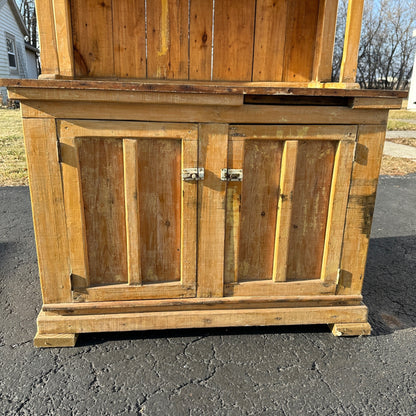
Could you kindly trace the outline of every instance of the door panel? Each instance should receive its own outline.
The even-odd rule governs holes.
[[[226,295],[246,295],[325,294],[334,292],[341,247],[345,214],[353,156],[356,127],[352,126],[230,126],[228,153],[228,169],[243,169],[243,182],[227,182],[227,198],[224,291]]]
[[[120,123],[73,121],[61,121],[59,125],[61,162],[66,213],[71,252],[72,284],[76,300],[113,300],[194,296],[196,283],[196,235],[197,195],[196,182],[182,182],[181,169],[197,167],[197,126],[183,124],[145,123]]]

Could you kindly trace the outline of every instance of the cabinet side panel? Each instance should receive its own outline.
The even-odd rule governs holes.
[[[122,141],[117,139],[93,138],[81,138],[79,144],[79,158],[87,241],[90,284],[94,285],[127,282],[127,253],[123,166],[123,154]]]
[[[180,280],[181,238],[180,232],[181,226],[181,140],[153,139],[139,139],[138,144],[138,188],[140,227],[141,273],[143,283],[154,283]]]
[[[44,303],[55,303],[71,301],[69,253],[65,219],[64,203],[57,149],[57,140],[54,119],[23,119],[24,130],[32,208],[36,240],[39,269],[43,299]]]
[[[289,241],[287,275],[287,280],[319,279],[320,277],[328,211],[331,184],[336,146],[336,142],[310,141],[299,141],[297,159],[294,190],[292,204],[292,214]]]
[[[355,161],[353,167],[350,193],[348,201],[343,246],[341,258],[340,277],[337,293],[344,294],[361,293],[363,281],[372,221],[375,203],[377,185],[383,150],[386,125],[378,126],[360,126],[358,130],[358,138]]]

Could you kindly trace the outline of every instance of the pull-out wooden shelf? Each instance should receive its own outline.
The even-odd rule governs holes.
[[[38,319],[37,346],[74,346],[77,334],[86,332],[257,325],[330,324],[335,335],[362,335],[370,333],[366,307],[362,304],[361,291],[389,107],[400,107],[401,94],[389,92],[367,92],[359,90],[311,89],[301,90],[271,86],[246,86],[237,83],[210,88],[201,82],[185,88],[174,83],[117,83],[113,81],[9,81],[9,98],[21,100],[37,248],[44,305]],[[183,169],[204,169],[203,177],[183,181]],[[226,181],[228,169],[241,180]],[[312,106],[310,97],[320,97]]]

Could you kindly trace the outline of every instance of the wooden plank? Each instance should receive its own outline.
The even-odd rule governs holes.
[[[239,251],[241,207],[241,196],[242,182],[227,182],[226,193],[226,222],[224,259],[224,283],[233,283],[238,281]],[[228,141],[228,148],[227,167],[230,169],[242,169],[244,157],[244,139],[237,141]]]
[[[224,296],[263,296],[267,294],[270,296],[311,296],[332,295],[334,292],[335,284],[327,283],[323,282],[318,279],[310,279],[306,278],[306,280],[298,281],[276,282],[269,280],[259,281],[241,282],[230,284],[226,284],[224,287]]]
[[[319,5],[318,25],[317,30],[315,46],[315,51],[312,75],[312,80],[318,82],[330,82],[332,77],[332,66],[335,38],[337,18],[338,0],[320,0]]]
[[[278,282],[282,282],[287,280],[288,255],[291,223],[293,204],[293,195],[295,188],[296,169],[297,163],[298,141],[289,140],[285,142],[281,165],[280,189],[279,201],[275,231],[275,242],[273,262],[273,281]]]
[[[356,131],[356,126],[340,125],[333,125],[329,126],[315,125],[306,126],[298,125],[252,125],[247,124],[243,125],[236,125],[230,126],[230,140],[248,140],[252,139],[257,140],[297,140],[300,138],[303,140],[344,140],[355,141]]]
[[[359,109],[372,109],[376,108],[383,109],[402,109],[402,98],[390,98],[392,99],[380,98],[382,99],[372,98],[358,97],[353,99],[352,108]]]
[[[113,26],[112,15],[112,0],[70,0],[70,4],[72,19],[73,40],[75,73],[76,76],[101,77],[109,77],[114,76]]]
[[[361,27],[364,4],[364,0],[348,0],[348,7],[346,24],[345,33],[343,54],[340,71],[340,82],[355,82],[357,70],[357,63],[360,40],[361,32]]]
[[[74,347],[78,338],[78,334],[41,334],[38,332],[34,339],[34,347],[41,348],[46,348],[67,347]]]
[[[24,119],[23,124],[29,179],[30,190],[40,278],[43,299],[44,303],[65,302],[71,301],[71,292],[69,254],[65,217],[64,201],[57,147],[57,139],[54,119]]]
[[[114,301],[122,301],[142,299],[152,299],[175,298],[181,299],[187,297],[194,297],[196,292],[195,284],[186,286],[181,283],[183,282],[163,282],[163,283],[136,285],[120,284],[90,287],[82,291],[74,291],[73,298],[75,302],[91,302]]]
[[[96,138],[88,137],[79,139],[79,158],[82,193],[84,204],[85,225],[87,239],[90,280],[91,285],[127,282],[127,258],[126,235],[123,159],[122,141],[109,138]]]
[[[199,129],[199,166],[205,169],[205,179],[198,184],[198,270],[197,293],[198,297],[219,297],[223,296],[224,262],[225,220],[226,196],[226,182],[220,180],[221,169],[227,167],[228,125],[224,124],[200,124]]]
[[[181,283],[186,286],[196,284],[197,274],[197,211],[198,197],[197,195],[198,187],[197,183],[193,182],[182,181],[181,190],[181,229],[180,233],[181,243],[181,258],[180,262],[181,266]],[[198,166],[198,138],[196,133],[194,139],[182,139],[182,154],[181,169],[194,168]]]
[[[145,21],[145,0],[129,0],[129,2],[121,1],[112,1],[113,32],[114,42],[114,75],[123,78],[146,78],[146,44]]]
[[[356,336],[371,335],[371,327],[369,323],[365,322],[366,323],[339,323],[330,325],[331,332],[336,336]]]
[[[138,190],[140,225],[140,240],[142,279],[143,283],[156,283],[172,281],[180,281],[181,277],[181,165],[181,140],[167,140],[163,137],[151,140],[145,139],[138,139]]]
[[[79,289],[87,287],[89,283],[88,249],[85,225],[84,206],[81,181],[81,173],[78,149],[78,144],[76,138],[61,138],[59,145],[61,163],[62,181],[64,193],[64,198],[66,222],[68,236],[71,271],[71,280],[73,289]]]
[[[283,81],[311,81],[315,46],[319,6],[319,0],[290,0],[287,4],[287,18],[286,27],[290,30],[287,30],[284,54],[284,60]]]
[[[189,311],[128,313],[97,315],[63,316],[48,316],[41,312],[38,319],[38,330],[40,334],[49,333],[71,333],[132,331],[153,329],[186,328],[226,327],[235,326],[297,325],[352,322],[361,323],[367,322],[367,308],[363,306],[340,306],[338,307],[275,308],[255,310],[243,309],[228,311],[217,310],[207,311]]]
[[[221,80],[250,81],[252,76],[254,35],[255,13],[255,0],[241,0],[238,2],[231,0],[215,0],[214,33],[213,68],[213,80]]]
[[[322,264],[321,275],[321,279],[327,282],[335,282],[337,278],[344,230],[346,210],[351,176],[352,165],[354,154],[354,142],[339,141],[335,157],[329,205],[328,218],[327,222]]]
[[[124,301],[71,303],[51,304],[43,304],[42,311],[50,315],[54,314],[69,315],[92,314],[147,312],[185,310],[235,309],[274,308],[318,306],[353,306],[360,305],[362,301],[362,295],[351,295],[341,296],[327,295],[323,296],[256,296],[213,298],[199,298],[167,299]]]
[[[247,105],[237,107],[207,106],[178,105],[176,106],[162,105],[118,103],[101,103],[97,104],[84,102],[77,103],[65,101],[57,102],[27,101],[22,107],[22,116],[27,118],[36,117],[47,117],[84,119],[107,120],[110,113],[113,120],[142,120],[162,122],[176,122],[195,123],[199,122],[218,123],[241,123],[241,119],[250,124],[324,124],[340,124],[348,122],[348,124],[358,124],[377,125],[387,121],[388,111],[366,109],[361,111],[345,107],[321,106],[307,106],[301,111],[294,106]]]
[[[139,83],[129,81],[113,80],[97,80],[85,78],[73,80],[45,79],[41,80],[21,79],[12,79],[0,79],[0,86],[4,86],[14,91],[20,88],[44,89],[91,90],[123,91],[185,93],[189,94],[198,93],[219,94],[278,95],[324,97],[344,97],[407,98],[408,92],[395,90],[360,90],[356,83],[324,83],[322,88],[308,88],[309,82],[252,82],[230,81],[191,81],[187,82],[171,80],[143,80]]]
[[[198,93],[193,94],[179,93],[138,92],[126,91],[81,90],[77,90],[53,89],[42,89],[20,88],[15,92],[11,91],[9,97],[11,99],[23,100],[28,98],[32,99],[48,101],[73,100],[79,101],[110,102],[145,103],[156,104],[181,104],[204,105],[223,105],[240,106],[244,104],[244,99],[243,95],[210,94]]]
[[[320,279],[321,269],[330,192],[335,152],[335,146],[333,142],[305,141],[298,141],[297,163],[295,177],[295,185],[293,193],[291,223],[288,250],[288,258],[286,280]]]
[[[189,46],[190,50],[189,61],[189,80],[211,80],[212,48],[212,29],[213,7],[213,3],[205,0],[192,0],[190,3],[190,31]]]
[[[154,0],[147,9],[147,77],[161,79],[180,79],[184,80],[188,79],[188,0]]]
[[[123,139],[123,153],[124,175],[124,189],[126,221],[127,253],[128,281],[129,285],[142,283],[141,264],[140,236],[139,193],[140,191],[139,187],[138,144],[137,140],[131,139]]]
[[[346,294],[361,293],[372,221],[379,173],[383,150],[385,134],[385,124],[378,126],[359,126],[356,155],[356,162],[354,162],[349,196],[348,201],[344,237],[340,267],[341,271],[337,293]]]
[[[56,42],[58,54],[59,68],[59,75],[62,77],[75,77],[74,68],[72,34],[71,20],[70,5],[68,0],[53,0],[54,23],[55,25]],[[43,59],[42,61],[42,72],[43,70]]]
[[[198,128],[195,124],[143,122],[126,122],[86,120],[58,120],[57,123],[60,138],[81,137],[95,137],[100,138],[104,137],[125,138],[160,138],[176,140],[183,138],[193,140],[197,137]]]
[[[245,142],[244,153],[243,173],[244,177],[242,184],[241,200],[240,229],[238,268],[238,281],[267,280],[273,278],[273,264],[277,210],[279,195],[280,168],[283,148],[283,143],[275,140],[264,141],[250,140]]]
[[[276,0],[257,0],[256,9],[255,41],[254,48],[252,81],[282,81],[283,74],[284,54],[285,40],[286,32],[287,8],[288,0],[274,1]]]
[[[46,76],[56,75],[60,75],[57,42],[55,31],[54,19],[53,0],[36,0],[36,11],[38,26],[40,29],[39,34],[42,67],[42,74]]]

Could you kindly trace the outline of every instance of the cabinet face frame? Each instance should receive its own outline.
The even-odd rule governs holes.
[[[180,281],[147,282],[142,274],[140,257],[141,249],[140,233],[139,196],[140,191],[138,177],[138,142],[142,140],[158,142],[169,140],[180,141],[180,169],[198,167],[198,125],[194,124],[89,121],[79,120],[57,120],[58,143],[60,151],[61,170],[68,235],[71,269],[73,301],[95,301],[194,297],[196,292],[196,245],[197,183],[182,181],[179,170],[176,178],[166,178],[167,181],[180,181],[180,204],[181,208],[179,233],[181,249],[180,258]],[[127,263],[127,282],[122,283],[103,281],[103,285],[91,284],[88,260],[88,248],[81,178],[80,151],[81,141],[110,140],[118,146],[122,155],[121,167],[112,166],[112,170],[118,169],[121,182],[125,221],[125,241],[114,241],[114,246],[124,244],[119,253],[126,251]]]

